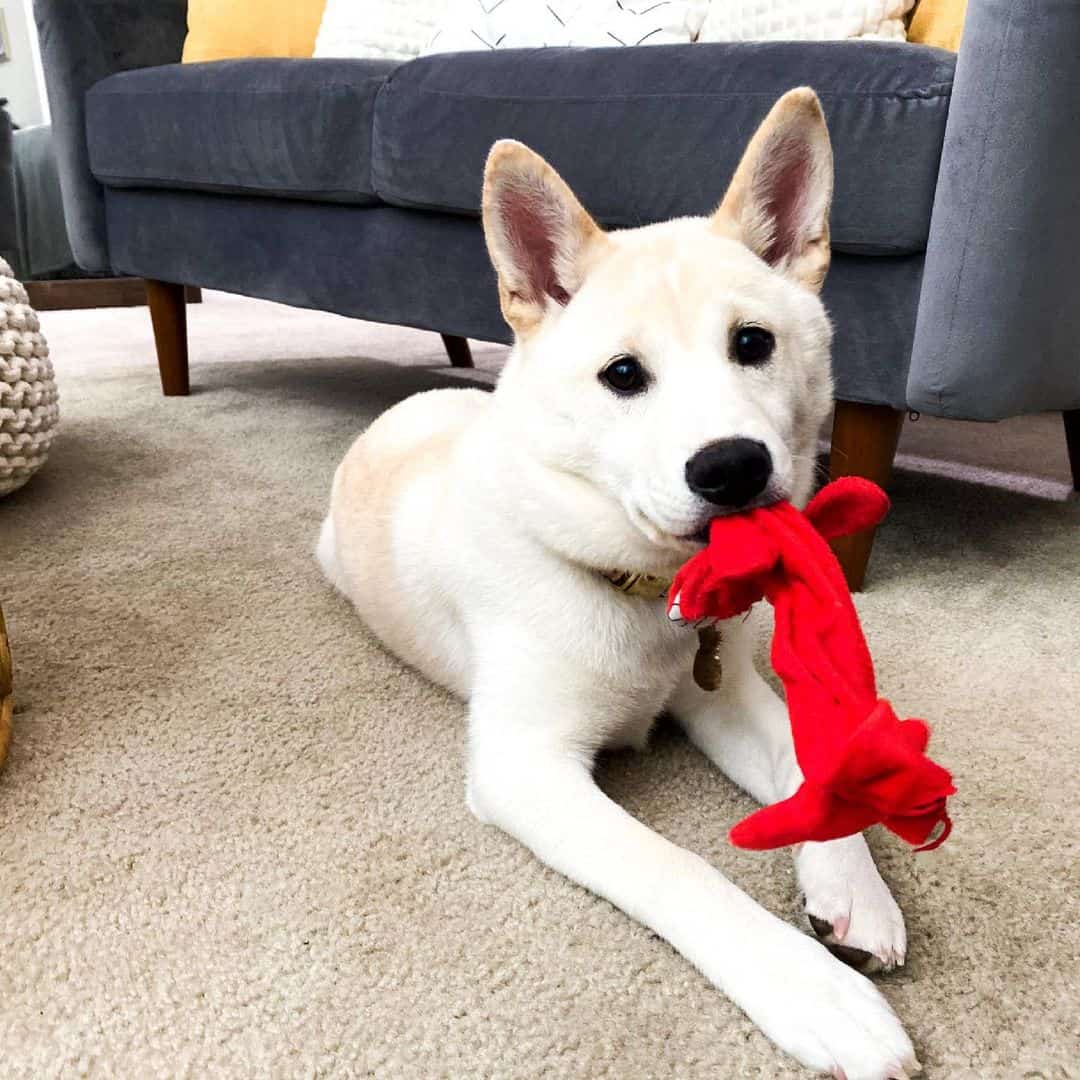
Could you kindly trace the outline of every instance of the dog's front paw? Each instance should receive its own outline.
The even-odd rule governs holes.
[[[830,950],[841,959],[866,974],[903,965],[906,953],[906,932],[902,912],[879,874],[862,837],[856,836],[830,842],[804,844],[796,857],[796,867],[800,888],[805,898],[805,909],[814,930]]]
[[[786,934],[776,934],[764,955],[759,954],[751,993],[733,993],[733,997],[772,1040],[808,1067],[847,1080],[905,1080],[921,1071],[912,1044],[886,1000],[866,978],[834,958],[818,943],[784,923]]]

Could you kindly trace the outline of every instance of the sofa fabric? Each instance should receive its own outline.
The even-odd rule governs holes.
[[[722,195],[748,139],[776,99],[791,86],[811,84],[820,94],[829,125],[836,161],[836,192],[832,222],[833,247],[845,252],[890,255],[921,252],[925,247],[956,57],[940,50],[883,42],[783,43],[665,46],[637,49],[571,49],[516,50],[425,56],[395,70],[376,102],[373,148],[374,190],[390,204],[472,214],[478,212],[483,164],[491,143],[504,136],[520,139],[548,158],[576,191],[588,209],[604,224],[630,226],[711,210]]]
[[[1080,56],[1080,5],[1073,0],[980,0],[969,7],[957,69],[957,97],[949,117],[933,215],[908,394],[913,408],[948,417],[993,420],[1031,411],[1080,408],[1080,278],[1076,266],[1080,240]]]
[[[63,201],[58,172],[54,133],[49,125],[40,125],[15,131],[13,141],[16,211],[18,220],[19,250],[18,262],[11,264],[21,280],[48,276],[72,268],[74,260],[65,225]]]
[[[96,82],[118,72],[179,61],[186,33],[187,0],[33,0],[47,87],[69,237],[76,259],[83,268],[97,273],[110,270],[102,188],[89,170],[86,134],[85,93]]]
[[[397,63],[386,60],[278,59],[227,60],[203,64],[170,65],[114,75],[93,86],[86,99],[89,164],[97,180],[111,186],[145,186],[256,194],[357,203],[377,202],[371,183],[371,131],[375,95]]]
[[[359,210],[352,206],[140,189],[107,189],[108,221],[114,261],[120,272],[199,284],[299,306],[485,340],[508,342],[511,336],[499,310],[496,286],[479,223],[464,216],[417,212],[383,206]],[[904,406],[904,396],[923,257],[886,258],[837,255],[826,281],[824,297],[836,328],[834,353],[838,394],[846,399]]]
[[[19,243],[18,224],[13,153],[13,132],[11,119],[5,108],[0,105],[0,258],[13,267],[17,267]]]

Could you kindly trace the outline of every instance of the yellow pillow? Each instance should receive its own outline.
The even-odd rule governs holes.
[[[919,0],[909,25],[907,37],[909,41],[935,46],[953,51],[959,50],[967,4],[967,0]]]
[[[188,63],[230,58],[263,56],[286,57],[311,57],[327,0],[188,0],[188,32],[183,53],[183,62]]]

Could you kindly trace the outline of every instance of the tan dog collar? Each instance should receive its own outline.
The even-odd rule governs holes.
[[[643,573],[611,570],[613,571],[601,571],[602,576],[618,591],[626,595],[655,600],[666,598],[673,582],[669,579]]]

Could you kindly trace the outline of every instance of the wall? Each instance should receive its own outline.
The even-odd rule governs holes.
[[[17,124],[24,127],[47,122],[47,105],[45,100],[36,33],[30,9],[31,0],[0,0],[0,9],[3,13],[7,29],[7,40],[12,60],[0,63],[0,97],[9,98],[8,110]]]

